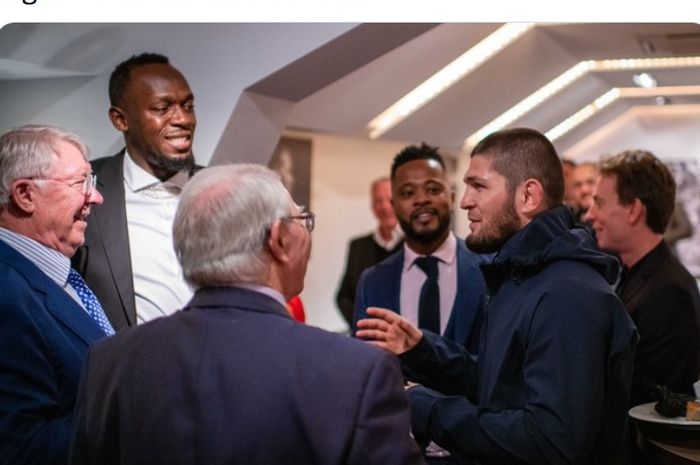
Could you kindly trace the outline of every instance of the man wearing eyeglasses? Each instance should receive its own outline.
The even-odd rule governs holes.
[[[184,76],[170,64],[168,58],[157,54],[145,53],[130,58],[116,66],[110,78],[109,85],[110,108],[109,116],[113,126],[124,135],[125,148],[116,155],[93,161],[93,168],[98,178],[98,185],[104,196],[104,205],[97,209],[91,218],[85,244],[74,257],[73,263],[103,303],[111,322],[117,330],[169,314],[184,306],[192,294],[185,282],[172,246],[171,228],[181,189],[195,170],[192,146],[196,122],[193,94]]]
[[[409,411],[396,358],[363,342],[293,322],[285,307],[285,302],[302,291],[311,248],[314,216],[296,205],[276,174],[262,165],[229,165],[203,169],[185,186],[174,223],[174,242],[186,279],[197,289],[190,303],[180,312],[125,331],[91,348],[81,384],[70,463],[83,465],[140,464],[160,465],[206,463],[259,465],[282,464],[309,465],[409,465],[422,463],[418,448],[409,435]]]
[[[58,128],[46,126],[25,126],[11,130],[0,138],[0,464],[66,464],[73,413],[81,366],[90,343],[114,333],[99,303],[76,271],[70,268],[70,258],[83,243],[87,219],[92,206],[103,203],[87,158],[87,148],[77,137]]]

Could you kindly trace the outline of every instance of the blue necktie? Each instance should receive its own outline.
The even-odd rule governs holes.
[[[115,334],[114,330],[109,322],[103,309],[93,292],[89,288],[79,273],[71,268],[68,277],[68,282],[75,290],[88,313],[104,332],[108,336]]]
[[[440,335],[440,296],[438,278],[438,260],[435,256],[418,257],[414,262],[427,276],[420,293],[418,323],[419,328],[425,329]]]

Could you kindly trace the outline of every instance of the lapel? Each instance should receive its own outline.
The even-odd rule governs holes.
[[[474,298],[472,291],[473,287],[470,283],[470,277],[473,281],[473,276],[469,277],[470,271],[469,267],[462,265],[467,262],[465,256],[467,252],[462,241],[458,239],[456,256],[457,264],[457,290],[453,307],[451,311],[450,318],[444,332],[443,336],[456,341],[461,341],[466,340],[468,334],[458,334],[458,330],[466,329],[471,327],[474,316],[472,312],[461,311],[460,307],[470,308],[470,301]]]
[[[11,247],[0,240],[0,259],[23,276],[29,285],[37,295],[42,295],[45,309],[57,320],[61,322],[66,328],[87,345],[105,336],[97,324],[69,295],[30,261]]]
[[[104,198],[104,204],[93,209],[94,225],[99,231],[98,235],[101,239],[99,246],[103,248],[114,283],[126,313],[126,317],[130,325],[136,325],[136,315],[133,283],[126,212],[123,173],[123,162],[125,153],[123,149],[119,154],[109,158],[102,164],[96,173],[98,182],[98,187]]]
[[[382,286],[386,286],[388,297],[388,308],[395,309],[396,313],[401,314],[400,302],[402,270],[404,262],[404,249],[402,245],[400,251],[386,259],[385,263],[387,267],[387,278]]]

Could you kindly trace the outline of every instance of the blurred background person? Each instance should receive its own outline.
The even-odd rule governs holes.
[[[344,319],[350,327],[352,326],[353,314],[357,283],[362,272],[366,269],[384,260],[401,249],[403,234],[396,218],[392,204],[391,180],[385,176],[373,181],[370,188],[372,212],[377,221],[377,228],[370,234],[352,239],[349,245],[348,250],[345,270],[340,287],[336,295],[336,302]]]
[[[71,460],[75,465],[210,463],[326,465],[343,464],[409,465],[421,463],[420,453],[409,434],[409,412],[398,363],[393,356],[356,340],[294,322],[284,305],[302,291],[311,249],[314,215],[297,206],[275,172],[260,165],[229,165],[203,169],[185,186],[175,219],[173,238],[187,280],[197,291],[184,310],[122,332],[91,350],[82,379]]]
[[[0,138],[0,464],[17,465],[29,464],[66,465],[80,372],[89,344],[114,333],[99,303],[76,271],[70,268],[70,258],[84,241],[86,221],[92,207],[102,203],[88,159],[88,149],[77,136],[53,126],[23,126],[9,131]]]
[[[593,198],[593,194],[598,177],[598,168],[596,163],[586,162],[575,166],[571,175],[571,183],[572,195],[574,203],[574,215],[577,220],[583,222],[585,214],[592,204]]]
[[[568,159],[562,159],[562,166],[564,178],[565,187],[564,198],[564,203],[568,206],[572,208],[577,208],[573,186],[573,172],[577,164],[573,161]]]

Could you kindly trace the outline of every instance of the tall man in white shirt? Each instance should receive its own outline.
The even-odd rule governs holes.
[[[94,160],[93,169],[98,177],[98,186],[104,196],[104,205],[94,211],[84,245],[74,257],[74,265],[83,275],[102,303],[112,324],[117,330],[172,313],[184,305],[193,294],[184,280],[172,246],[171,228],[181,189],[195,169],[192,145],[196,122],[193,93],[183,75],[162,55],[144,53],[130,58],[117,66],[110,77],[109,90],[110,102],[109,117],[115,128],[123,133],[126,147],[115,156]]]

